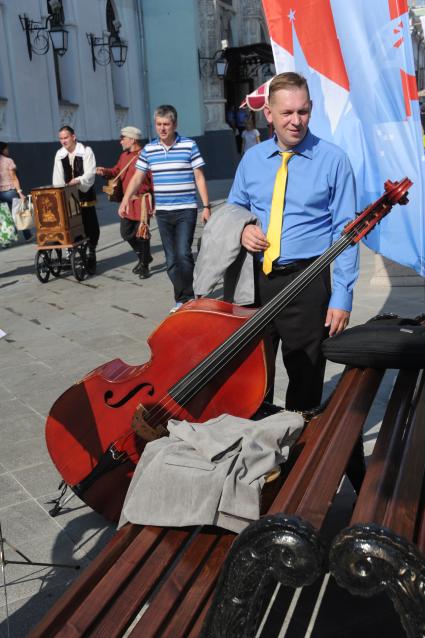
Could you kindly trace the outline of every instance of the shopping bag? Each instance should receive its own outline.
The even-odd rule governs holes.
[[[24,201],[19,198],[13,198],[12,203],[12,212],[13,220],[17,229],[21,231],[29,229],[35,227],[34,221],[33,210],[33,206],[31,200],[31,196],[30,196]]]
[[[18,197],[12,199],[12,217],[15,224],[15,221],[17,212],[21,210],[23,205],[23,204],[22,200]]]
[[[8,204],[4,203],[0,203],[0,247],[5,248],[18,241],[18,234],[14,224],[12,215],[9,208]]]

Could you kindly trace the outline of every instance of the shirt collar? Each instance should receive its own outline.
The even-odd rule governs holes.
[[[85,148],[83,144],[79,142],[77,142],[74,152],[71,155],[84,157]],[[58,157],[61,159],[65,158],[69,154],[67,150],[63,147],[60,150],[59,148]]]
[[[291,149],[290,150],[309,159],[312,159],[313,155],[313,149],[314,145],[315,137],[308,128],[307,134],[299,144]],[[271,145],[270,153],[266,156],[269,158],[274,156],[282,152],[282,149],[278,146],[277,137],[275,133],[270,141]]]
[[[166,148],[171,149],[176,143],[180,141],[181,137],[176,130],[175,135],[175,139],[173,143],[170,147],[168,147]],[[156,140],[157,144],[165,148],[161,141],[159,137],[157,137]]]

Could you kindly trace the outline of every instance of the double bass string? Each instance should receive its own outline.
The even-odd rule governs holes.
[[[331,247],[297,278],[292,282],[280,293],[263,307],[231,336],[172,387],[168,393],[176,403],[183,407],[198,392],[245,346],[251,342],[281,310],[288,303],[318,274],[350,244],[357,233],[355,230],[336,241]],[[159,403],[146,413],[148,418],[159,418],[168,414],[168,408],[173,404],[169,399],[163,404]]]
[[[391,202],[388,191],[380,201],[376,202],[374,206],[365,217],[348,232],[344,233],[332,246],[298,277],[273,299],[264,306],[249,320],[222,344],[168,390],[168,394],[180,407],[179,411],[173,413],[177,416],[185,404],[189,401],[236,355],[258,335],[265,327],[306,285],[341,253],[350,243],[355,243],[355,237],[370,226],[369,231],[373,226],[370,218],[372,213],[375,218],[381,219],[401,197]],[[145,415],[149,417],[166,418],[172,405],[172,401],[168,397],[164,404],[158,403]],[[398,183],[399,195],[404,195]]]
[[[310,283],[313,278],[345,248],[346,240],[342,237],[343,241],[339,240],[323,256],[318,258],[310,267],[273,299],[264,306],[250,319],[210,355],[169,390],[169,394],[179,403],[187,402],[198,391],[243,348],[251,342],[281,310],[288,303],[302,290]],[[339,251],[331,250],[338,245]]]
[[[375,224],[371,224],[371,216],[378,218],[375,223],[387,213],[398,200],[393,201],[389,199],[390,192],[377,202],[365,217],[360,221],[348,232],[343,233],[342,237],[338,240],[306,270],[273,299],[264,306],[243,326],[178,382],[170,388],[169,393],[176,402],[184,404],[189,400],[204,386],[246,345],[261,332],[270,321],[307,285],[350,244],[355,243],[355,239],[362,231],[370,226],[369,231]],[[398,184],[399,195],[404,195]]]
[[[250,343],[280,311],[297,294],[351,242],[352,238],[351,234],[343,237],[332,246],[295,280],[273,299],[262,308],[237,331],[212,353],[199,363],[196,367],[170,388],[169,393],[174,401],[183,407],[206,384],[246,345]],[[147,415],[157,417],[163,412],[165,417],[167,413],[167,407],[173,404],[169,399],[163,404],[157,404]]]

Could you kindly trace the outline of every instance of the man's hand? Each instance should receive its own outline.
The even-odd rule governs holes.
[[[201,217],[202,222],[203,222],[205,225],[211,216],[211,212],[210,208],[204,207],[203,210]]]
[[[70,180],[69,185],[79,185],[80,183],[80,181],[78,177],[77,177]]]
[[[125,191],[124,196],[118,210],[118,213],[121,218],[124,218],[129,211],[129,202],[132,197],[139,189],[146,178],[147,173],[141,172],[143,171],[136,170],[131,179]]]
[[[124,218],[128,212],[128,207],[129,209],[128,203],[124,196],[124,198],[121,203],[118,210],[118,213],[121,218]]]
[[[252,252],[261,252],[267,249],[269,245],[266,237],[261,229],[257,226],[253,224],[248,224],[244,229],[241,236],[241,244],[248,250]]]
[[[102,176],[104,176],[105,168],[103,167],[97,167],[96,170],[96,174]]]
[[[334,336],[338,334],[342,333],[349,323],[350,313],[346,311],[338,309],[328,308],[325,322],[325,326],[330,328],[329,332],[329,336]]]

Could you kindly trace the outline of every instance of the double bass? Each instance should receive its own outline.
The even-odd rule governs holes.
[[[95,369],[61,395],[51,408],[46,425],[46,441],[51,458],[66,484],[86,503],[111,521],[118,519],[132,474],[147,442],[168,434],[166,427],[169,418],[200,423],[224,413],[249,418],[258,410],[274,377],[274,353],[266,336],[268,324],[323,270],[346,248],[358,242],[397,204],[407,204],[407,192],[412,183],[407,177],[399,182],[386,181],[384,194],[345,227],[340,238],[275,297],[259,309],[245,308],[221,301],[206,298],[189,301],[177,312],[166,318],[147,339],[153,356],[147,363],[131,366],[119,359],[115,359]]]

